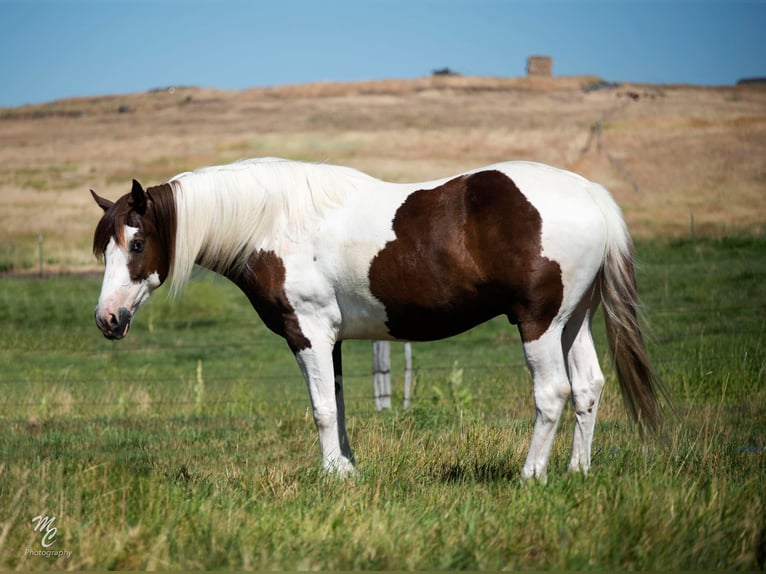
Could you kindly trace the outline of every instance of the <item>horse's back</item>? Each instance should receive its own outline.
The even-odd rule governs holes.
[[[540,214],[543,219],[549,219],[565,225],[568,220],[576,224],[579,219],[592,218],[601,215],[593,195],[605,191],[601,186],[573,172],[539,163],[522,161],[512,161],[492,165],[477,171],[497,170],[507,176]]]

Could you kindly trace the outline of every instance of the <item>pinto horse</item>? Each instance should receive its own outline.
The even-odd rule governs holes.
[[[505,162],[436,181],[408,184],[387,183],[349,168],[264,158],[185,172],[158,186],[145,189],[134,179],[131,192],[112,202],[90,191],[104,213],[94,233],[94,254],[105,259],[105,275],[94,318],[105,337],[119,340],[127,334],[132,318],[157,287],[170,278],[171,293],[178,293],[197,264],[227,277],[243,291],[267,327],[285,339],[306,380],[325,469],[344,475],[354,470],[354,459],[346,432],[341,367],[341,342],[346,339],[434,340],[455,335],[501,314],[518,327],[532,379],[536,418],[522,478],[544,477],[556,429],[565,404],[570,397],[576,416],[570,470],[588,472],[595,421],[604,380],[591,334],[591,320],[600,302],[605,307],[606,330],[625,404],[642,427],[655,428],[661,424],[663,383],[650,364],[641,334],[631,239],[617,204],[603,187],[572,173],[530,162]]]

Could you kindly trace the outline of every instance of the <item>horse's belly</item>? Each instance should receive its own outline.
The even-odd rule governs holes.
[[[415,341],[430,341],[447,338],[464,332],[505,312],[498,307],[487,305],[487,301],[478,297],[474,299],[459,298],[448,305],[422,306],[415,304],[404,307],[384,301],[345,297],[339,298],[342,320],[340,339],[369,339]]]
[[[386,323],[387,318],[385,309],[380,302],[362,292],[351,293],[338,295],[337,300],[341,318],[339,334],[340,339],[391,339]]]

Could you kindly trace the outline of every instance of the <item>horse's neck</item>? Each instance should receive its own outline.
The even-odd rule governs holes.
[[[174,182],[176,196],[177,226],[173,267],[173,292],[178,291],[188,280],[195,264],[223,274],[245,264],[241,261],[244,253],[254,245],[253,233],[259,227],[253,225],[253,213],[261,214],[264,201],[251,191],[249,197],[243,184],[218,178],[212,173],[186,174]]]
[[[348,170],[310,166],[288,162],[261,164],[244,164],[234,169],[221,168],[187,174],[176,180],[178,215],[178,233],[176,243],[177,264],[173,266],[181,281],[188,279],[194,263],[222,274],[231,275],[242,269],[251,255],[259,251],[274,251],[285,241],[297,242],[305,240],[307,233],[326,212],[343,203],[348,191],[367,176]]]

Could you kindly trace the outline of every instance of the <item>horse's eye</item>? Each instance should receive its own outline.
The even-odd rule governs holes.
[[[144,241],[139,239],[136,239],[130,242],[130,251],[136,253],[140,253],[143,251],[144,247]]]

